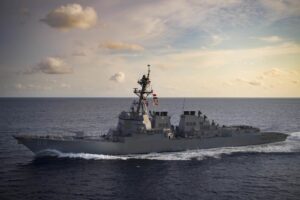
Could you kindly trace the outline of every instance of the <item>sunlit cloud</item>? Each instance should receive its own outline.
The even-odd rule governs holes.
[[[277,36],[268,36],[266,37],[262,37],[258,38],[259,40],[272,43],[284,41],[283,40],[281,37]]]
[[[85,29],[93,27],[97,22],[97,14],[93,7],[89,7],[83,8],[81,5],[77,4],[67,4],[67,5],[59,7],[51,11],[47,14],[45,18],[44,18],[40,20],[44,22],[51,27],[63,30],[68,30],[74,28]]]
[[[266,76],[274,77],[279,76],[285,73],[286,72],[284,72],[281,70],[277,68],[273,68],[269,70],[264,72],[263,75]]]
[[[183,52],[179,52],[171,53],[162,58],[162,62],[163,66],[168,66],[168,62],[171,66],[185,66],[212,67],[219,67],[224,66],[230,64],[240,65],[246,62],[254,61],[263,58],[265,59],[271,57],[287,55],[293,55],[300,54],[300,45],[293,43],[285,43],[283,44],[273,45],[261,47],[254,48],[236,49],[229,49],[211,50],[203,49],[195,50]]]
[[[41,61],[34,69],[34,71],[39,72],[41,72],[45,74],[69,74],[73,72],[73,68],[65,63],[65,61],[60,58],[54,57],[47,57],[47,58]]]
[[[135,51],[140,52],[138,51],[143,51],[144,49],[143,47],[137,44],[133,44],[121,42],[117,42],[111,41],[110,42],[106,42],[99,45],[100,49],[101,48],[117,51]]]

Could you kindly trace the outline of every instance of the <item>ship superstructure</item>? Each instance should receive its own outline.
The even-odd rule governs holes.
[[[149,111],[148,106],[149,104],[148,97],[152,95],[154,105],[158,105],[157,95],[153,93],[153,90],[150,86],[150,65],[148,65],[148,71],[147,75],[143,75],[141,79],[137,82],[142,88],[134,88],[133,92],[137,95],[138,99],[133,101],[129,111],[122,111],[119,115],[117,128],[110,130],[108,135],[113,138],[131,136],[137,134],[160,134],[167,135],[168,138],[191,138],[195,137],[197,138],[212,137],[228,135],[228,133],[234,134],[236,132],[259,132],[260,129],[249,126],[232,126],[228,127],[224,126],[221,127],[213,121],[215,120],[210,121],[201,111],[184,111],[180,116],[180,123],[176,126],[171,124],[171,118],[166,111]]]
[[[134,94],[138,95],[138,100],[133,101],[131,106],[130,111],[124,111],[119,114],[119,119],[117,127],[116,131],[111,132],[115,135],[122,136],[129,136],[133,134],[136,134],[143,133],[152,129],[152,126],[149,115],[148,108],[147,103],[148,105],[147,98],[148,96],[153,93],[153,91],[150,87],[150,65],[148,65],[148,71],[147,75],[143,75],[141,79],[138,82],[142,89],[134,88]]]

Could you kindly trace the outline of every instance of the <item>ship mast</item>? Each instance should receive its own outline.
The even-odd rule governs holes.
[[[139,99],[136,112],[139,113],[142,106],[142,108],[143,114],[145,111],[145,107],[143,106],[146,106],[144,100],[146,100],[147,96],[148,96],[153,93],[153,92],[152,88],[150,91],[148,88],[150,84],[150,66],[148,63],[148,71],[147,76],[145,75],[143,75],[141,79],[136,82],[142,87],[140,88],[142,89],[134,88],[134,92],[139,98]]]

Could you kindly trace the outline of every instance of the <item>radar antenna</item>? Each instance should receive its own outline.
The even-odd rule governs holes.
[[[150,80],[150,66],[148,63],[147,68],[148,66],[148,71],[147,76],[145,75],[144,74],[140,80],[138,80],[138,84],[142,87],[140,88],[142,89],[134,88],[134,92],[139,98],[139,99],[136,112],[139,113],[141,108],[142,108],[142,113],[148,112],[147,111],[147,106],[145,102],[147,97],[154,92],[153,91],[151,88],[150,90],[148,89],[151,81]]]
[[[148,64],[147,66],[148,68],[148,72],[147,77],[149,80],[150,72],[150,64]]]

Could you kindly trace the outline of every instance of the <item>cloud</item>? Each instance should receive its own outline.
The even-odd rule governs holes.
[[[237,65],[242,66],[249,65],[249,63],[262,59],[276,59],[281,56],[290,55],[295,55],[300,54],[300,45],[296,43],[280,43],[280,44],[264,46],[265,47],[252,48],[230,49],[221,49],[217,50],[201,49],[172,52],[166,55],[162,59],[161,64],[170,65],[170,62],[174,66],[190,66],[213,67],[219,67],[229,65]]]
[[[99,47],[100,47],[111,50],[122,51],[133,51],[137,52],[145,50],[144,49],[143,47],[137,44],[133,44],[120,42],[116,42],[110,41],[112,42],[107,42],[99,45]]]
[[[293,0],[276,1],[272,0],[244,1],[240,0],[175,0],[171,1],[135,1],[135,3],[127,6],[120,2],[110,4],[109,9],[115,11],[114,15],[106,18],[110,30],[115,30],[113,34],[117,35],[118,40],[126,41],[135,39],[144,42],[146,41],[152,44],[160,45],[172,42],[185,42],[190,39],[195,42],[200,42],[206,44],[207,38],[201,36],[207,34],[217,35],[229,32],[234,33],[239,30],[261,30],[272,25],[275,21],[286,18],[292,15],[297,15],[300,4]],[[216,44],[218,44],[218,38],[216,37]]]
[[[259,40],[271,43],[274,43],[283,41],[283,39],[281,37],[277,36],[269,36],[265,37],[262,37],[258,38]]]
[[[236,81],[240,83],[244,83],[248,84],[252,86],[259,86],[263,84],[259,81],[257,80],[249,80],[241,78],[237,78]]]
[[[279,82],[277,81],[287,82],[285,83],[290,82],[296,84],[294,81],[296,80],[294,79],[299,79],[299,75],[298,77],[295,73],[294,75],[291,70],[286,69],[282,68],[280,69],[276,68],[272,68],[272,69],[264,71],[261,76],[263,80],[268,81],[272,81]]]
[[[268,76],[272,77],[279,76],[285,73],[281,70],[277,68],[273,68],[269,70],[264,72],[263,74],[264,76]]]
[[[271,12],[271,14],[275,19],[280,18],[285,18],[291,16],[298,16],[300,11],[300,2],[296,0],[280,0],[276,1],[272,0],[260,0],[261,5],[262,5],[266,8],[268,8]]]
[[[125,74],[122,72],[119,72],[115,73],[115,74],[111,76],[110,80],[114,81],[118,83],[120,83],[124,81],[125,79]]]
[[[254,86],[265,86],[269,85],[271,88],[274,87],[274,84],[277,85],[284,82],[287,83],[291,83],[296,84],[299,82],[293,78],[295,78],[296,77],[288,76],[289,72],[289,71],[276,68],[272,68],[272,69],[260,72],[261,73],[257,74],[256,78],[252,77],[253,78],[249,77],[249,79],[241,78],[237,78],[233,81],[229,82],[233,85],[235,83],[243,83],[248,84]]]
[[[211,38],[212,42],[212,46],[216,46],[220,44],[221,42],[222,44],[223,38],[218,35],[213,35]]]
[[[40,62],[33,70],[33,72],[41,72],[47,74],[69,74],[73,72],[73,68],[67,65],[61,58],[53,57],[48,57]]]
[[[77,4],[67,4],[66,6],[62,6],[55,9],[51,11],[47,14],[45,18],[41,19],[41,21],[54,28],[56,28],[62,30],[68,30],[73,28],[86,29],[93,27],[97,22],[98,17],[96,12],[92,7],[88,7],[84,8],[81,5]]]
[[[64,88],[71,88],[71,85],[65,83],[61,83],[59,86],[59,87]]]
[[[20,89],[24,89],[26,87],[22,84],[19,83],[15,85],[15,88]]]
[[[180,36],[193,29],[193,33],[200,30],[206,32],[212,32],[209,30],[216,29],[219,24],[224,25],[224,16],[226,13],[219,14],[219,11],[227,12],[227,9],[239,4],[240,0],[230,0],[226,1],[218,0],[202,1],[190,0],[186,1],[178,0],[172,1],[136,1],[135,4],[125,7],[121,5],[115,6],[121,9],[113,16],[114,22],[109,24],[113,27],[124,36],[129,37],[132,39],[139,39],[143,41],[151,40],[152,42],[157,42],[157,46],[162,44],[160,39],[164,39],[168,41],[173,40],[178,40]],[[235,16],[230,12],[230,20],[233,21]],[[230,24],[226,24],[227,27]],[[221,20],[216,20],[217,18]],[[239,21],[240,19],[235,20]]]
[[[47,86],[40,85],[36,84],[23,84],[19,83],[15,85],[15,88],[19,90],[41,90],[48,91],[53,89],[52,87],[47,85]]]
[[[262,85],[262,83],[258,81],[250,81],[247,83],[254,86],[258,86]]]

